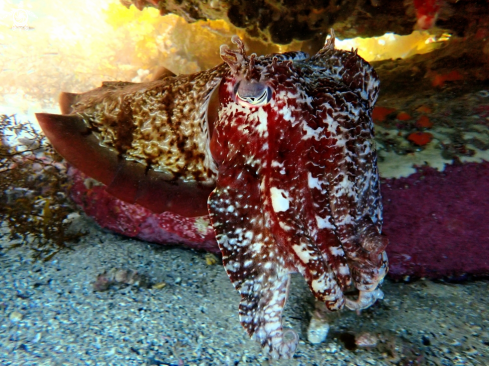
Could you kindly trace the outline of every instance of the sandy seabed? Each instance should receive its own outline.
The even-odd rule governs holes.
[[[300,343],[293,360],[271,361],[247,335],[238,320],[239,295],[234,289],[220,263],[208,265],[204,253],[176,247],[158,246],[122,237],[103,230],[82,216],[77,223],[89,232],[73,249],[60,252],[50,261],[43,263],[31,260],[27,249],[5,250],[9,244],[4,234],[0,248],[0,365],[273,365],[489,365],[489,281],[483,280],[458,284],[426,281],[397,283],[387,280],[384,284],[385,299],[359,314],[347,310],[330,316],[331,330],[325,342],[316,346],[307,341],[307,328],[314,306],[314,299],[301,276],[293,274],[292,287],[284,317],[285,327],[291,327],[299,333]],[[114,287],[104,292],[93,292],[93,285],[98,275],[113,268],[136,270],[155,284],[167,283],[163,288],[130,286]],[[355,345],[363,337],[377,340],[375,345],[364,349]]]

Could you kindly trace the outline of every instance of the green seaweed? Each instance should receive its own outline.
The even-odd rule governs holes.
[[[68,230],[71,224],[67,216],[76,211],[74,207],[67,197],[67,193],[70,183],[61,157],[57,154],[44,135],[34,129],[30,123],[22,123],[14,116],[0,115],[0,221],[6,234],[12,242],[7,249],[23,246],[30,248],[33,258],[46,261],[50,259],[61,250],[68,248],[70,244],[85,234]]]

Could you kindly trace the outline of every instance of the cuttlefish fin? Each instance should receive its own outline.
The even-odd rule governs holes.
[[[71,114],[73,110],[73,105],[76,104],[78,100],[79,94],[73,93],[62,92],[59,97],[59,101],[61,112],[64,116],[66,114]]]
[[[36,117],[47,138],[49,139],[56,151],[72,165],[88,176],[102,183],[107,186],[107,192],[120,199],[129,203],[137,203],[156,213],[168,211],[188,217],[195,216],[202,216],[207,214],[207,198],[215,186],[200,184],[196,182],[181,182],[173,180],[167,174],[149,169],[143,164],[125,159],[114,150],[100,145],[99,141],[87,126],[81,117],[77,115],[61,115],[42,113],[37,113]]]
[[[168,69],[162,66],[160,67],[158,67],[154,72],[154,74],[152,80],[153,81],[161,80],[167,77],[173,77],[177,75]]]
[[[57,152],[62,156],[71,164],[89,176],[105,184],[110,184],[117,170],[118,160],[117,154],[109,149],[100,146],[99,142],[86,125],[82,118],[76,115],[61,115],[42,113],[37,113],[36,117],[40,125],[46,136],[50,141]],[[69,97],[69,93],[65,93],[60,97],[68,101]]]

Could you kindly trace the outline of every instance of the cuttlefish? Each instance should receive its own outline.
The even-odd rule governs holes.
[[[371,115],[379,90],[379,80],[373,68],[355,52],[334,49],[334,33],[320,51],[311,57],[301,51],[262,56],[248,55],[241,40],[233,36],[237,51],[223,45],[220,50],[223,63],[211,69],[193,74],[176,76],[166,71],[154,81],[142,83],[106,82],[100,88],[81,94],[62,93],[60,100],[62,115],[37,114],[40,125],[57,151],[75,168],[104,185],[109,194],[124,202],[175,218],[209,216],[228,276],[241,297],[239,312],[241,324],[274,358],[288,358],[294,354],[298,341],[297,334],[282,327],[282,314],[287,298],[291,274],[297,272],[303,276],[314,296],[331,310],[346,308],[357,310],[368,307],[383,295],[379,287],[387,271],[388,262],[385,250],[388,240],[381,232],[382,210],[373,126]],[[352,289],[359,291],[355,298],[344,293]]]

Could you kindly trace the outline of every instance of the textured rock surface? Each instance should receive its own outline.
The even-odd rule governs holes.
[[[332,26],[340,37],[349,38],[359,36],[366,37],[377,36],[389,32],[400,34],[410,34],[414,28],[428,29],[435,25],[459,35],[468,36],[480,25],[488,24],[489,5],[487,1],[459,1],[449,0],[445,1],[423,0],[414,1],[364,0],[329,1],[309,0],[298,1],[258,0],[245,1],[233,0],[213,0],[207,1],[185,0],[121,0],[124,5],[133,4],[140,9],[147,7],[157,7],[162,14],[174,13],[182,16],[189,22],[205,19],[223,19],[240,28],[244,28],[252,36],[277,43],[285,44],[295,40],[311,39],[317,36],[324,39],[324,35]]]
[[[384,180],[382,186],[384,206],[384,230],[391,242],[387,248],[390,264],[389,276],[398,279],[408,276],[436,278],[449,277],[462,278],[466,275],[489,275],[489,228],[487,214],[489,210],[489,162],[478,164],[474,163],[448,166],[443,173],[431,168],[424,168],[407,178]],[[87,188],[81,176],[76,176],[71,196],[92,217],[103,227],[124,235],[162,244],[180,243],[188,247],[220,253],[210,228],[204,235],[196,235],[196,218],[183,218],[164,214],[156,215],[137,205],[128,205],[108,194],[103,186]],[[205,219],[200,218],[200,225],[205,227]]]
[[[441,89],[452,83],[461,85],[465,83],[475,90],[477,88],[476,83],[481,88],[487,88],[487,81],[489,77],[489,27],[487,27],[487,36],[464,39],[460,38],[454,38],[439,49],[429,53],[416,55],[406,59],[375,61],[371,63],[377,72],[381,81],[381,91],[378,105],[385,99],[392,101],[393,97],[397,98],[418,95],[429,90],[434,94],[438,93]]]
[[[462,278],[466,275],[489,275],[489,220],[487,216],[489,209],[489,162],[478,164],[474,163],[447,166],[443,173],[431,168],[422,168],[416,173],[407,178],[394,179],[385,181],[382,187],[384,206],[384,231],[391,241],[387,251],[389,255],[390,267],[389,276],[396,278],[407,276],[438,278],[443,277],[458,277]]]

